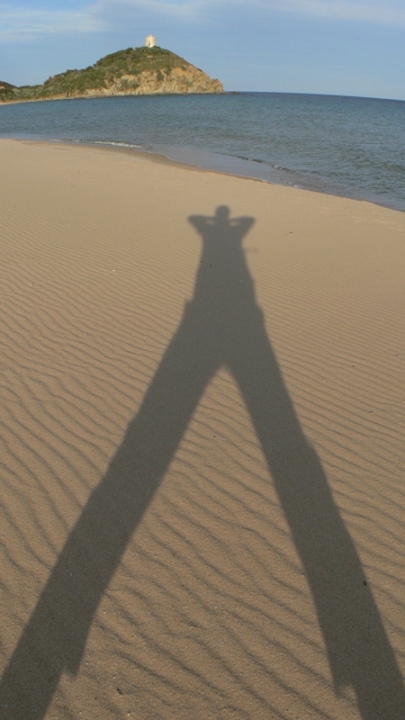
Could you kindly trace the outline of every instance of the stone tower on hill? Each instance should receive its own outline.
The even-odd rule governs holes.
[[[148,35],[145,39],[145,46],[149,48],[156,46],[156,40],[155,36],[151,35]]]

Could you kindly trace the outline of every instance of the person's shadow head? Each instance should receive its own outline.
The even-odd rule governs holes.
[[[229,206],[221,205],[216,208],[215,214],[212,216],[193,215],[188,218],[189,221],[202,236],[204,240],[212,240],[221,241],[221,244],[229,242],[240,246],[244,237],[247,233],[255,221],[253,217],[239,217],[231,218]]]
[[[242,307],[255,305],[254,284],[248,269],[242,244],[244,239],[256,220],[252,216],[232,217],[228,206],[221,205],[216,208],[214,216],[195,215],[189,216],[188,220],[201,237],[203,244],[192,303],[194,307],[200,306],[204,311],[204,323],[210,323],[215,321],[215,325],[234,325]],[[213,324],[211,330],[211,343],[215,332]],[[239,323],[243,317],[239,314]]]

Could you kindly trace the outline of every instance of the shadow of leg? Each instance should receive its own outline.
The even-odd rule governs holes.
[[[311,590],[326,648],[336,693],[350,685],[355,691],[362,720],[402,720],[405,716],[405,698],[404,683],[374,599],[365,579],[361,562],[349,533],[335,503],[320,461],[304,436],[270,344],[266,335],[260,310],[256,308],[247,319],[244,333],[239,334],[243,341],[230,365],[244,397],[265,456]]]
[[[117,567],[136,527],[153,497],[172,459],[207,383],[216,370],[216,353],[207,354],[207,340],[197,332],[198,315],[193,314],[191,306],[187,306],[183,321],[167,350],[147,392],[138,414],[129,426],[124,439],[103,479],[91,495],[78,521],[72,530],[1,680],[0,687],[0,708],[6,720],[40,720],[44,717],[63,671],[77,674],[93,618],[103,594]]]

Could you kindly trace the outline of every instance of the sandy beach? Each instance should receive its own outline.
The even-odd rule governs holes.
[[[0,140],[1,373],[1,449],[0,716],[8,720],[274,720],[402,720],[405,716],[405,282],[405,214],[370,204],[175,165],[139,154],[91,147]]]

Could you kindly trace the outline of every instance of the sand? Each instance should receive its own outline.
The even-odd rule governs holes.
[[[157,162],[140,155],[91,147],[0,141],[1,333],[1,503],[0,645],[1,655],[0,716],[9,720],[135,718],[139,720],[400,720],[405,717],[405,529],[405,214],[370,204]]]

